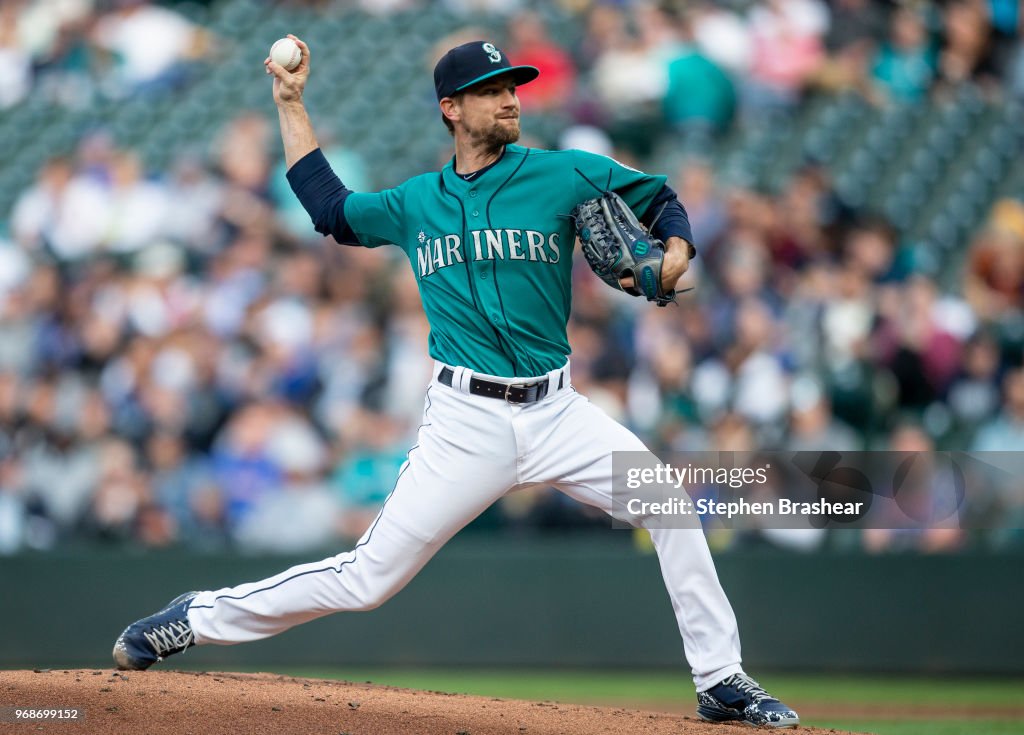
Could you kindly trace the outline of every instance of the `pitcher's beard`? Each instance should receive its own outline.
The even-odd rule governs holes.
[[[489,151],[496,151],[505,145],[516,142],[520,136],[520,127],[519,120],[515,119],[514,125],[507,125],[500,121],[496,121],[486,128],[468,131],[475,144]]]

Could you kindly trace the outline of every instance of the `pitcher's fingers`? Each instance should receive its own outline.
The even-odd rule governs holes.
[[[266,66],[271,73],[283,82],[291,78],[291,74],[281,66],[275,62],[269,61]]]
[[[304,58],[308,58],[310,53],[308,45],[303,41],[297,37],[292,34],[288,34],[289,38],[296,42],[302,52]]]

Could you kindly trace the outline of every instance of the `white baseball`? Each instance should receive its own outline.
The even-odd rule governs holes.
[[[297,44],[291,38],[281,38],[274,43],[270,51],[270,56],[271,60],[289,71],[294,70],[300,63],[302,55],[301,51]]]

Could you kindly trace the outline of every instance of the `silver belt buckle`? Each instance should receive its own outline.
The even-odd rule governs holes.
[[[537,382],[518,385],[510,384],[506,386],[504,398],[507,402],[511,403],[510,398],[510,392],[513,387],[519,388],[525,391],[529,390],[530,388],[537,387],[539,392],[539,386],[545,381],[537,381]],[[525,399],[516,403],[526,403]]]

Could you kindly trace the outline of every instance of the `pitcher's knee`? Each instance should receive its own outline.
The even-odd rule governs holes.
[[[395,569],[364,559],[341,567],[337,576],[337,583],[340,587],[339,596],[341,603],[340,609],[355,611],[368,611],[378,608],[397,593],[411,579],[411,575],[398,573]]]
[[[392,585],[365,589],[354,595],[354,604],[351,611],[369,611],[378,608],[394,596],[403,585]]]

